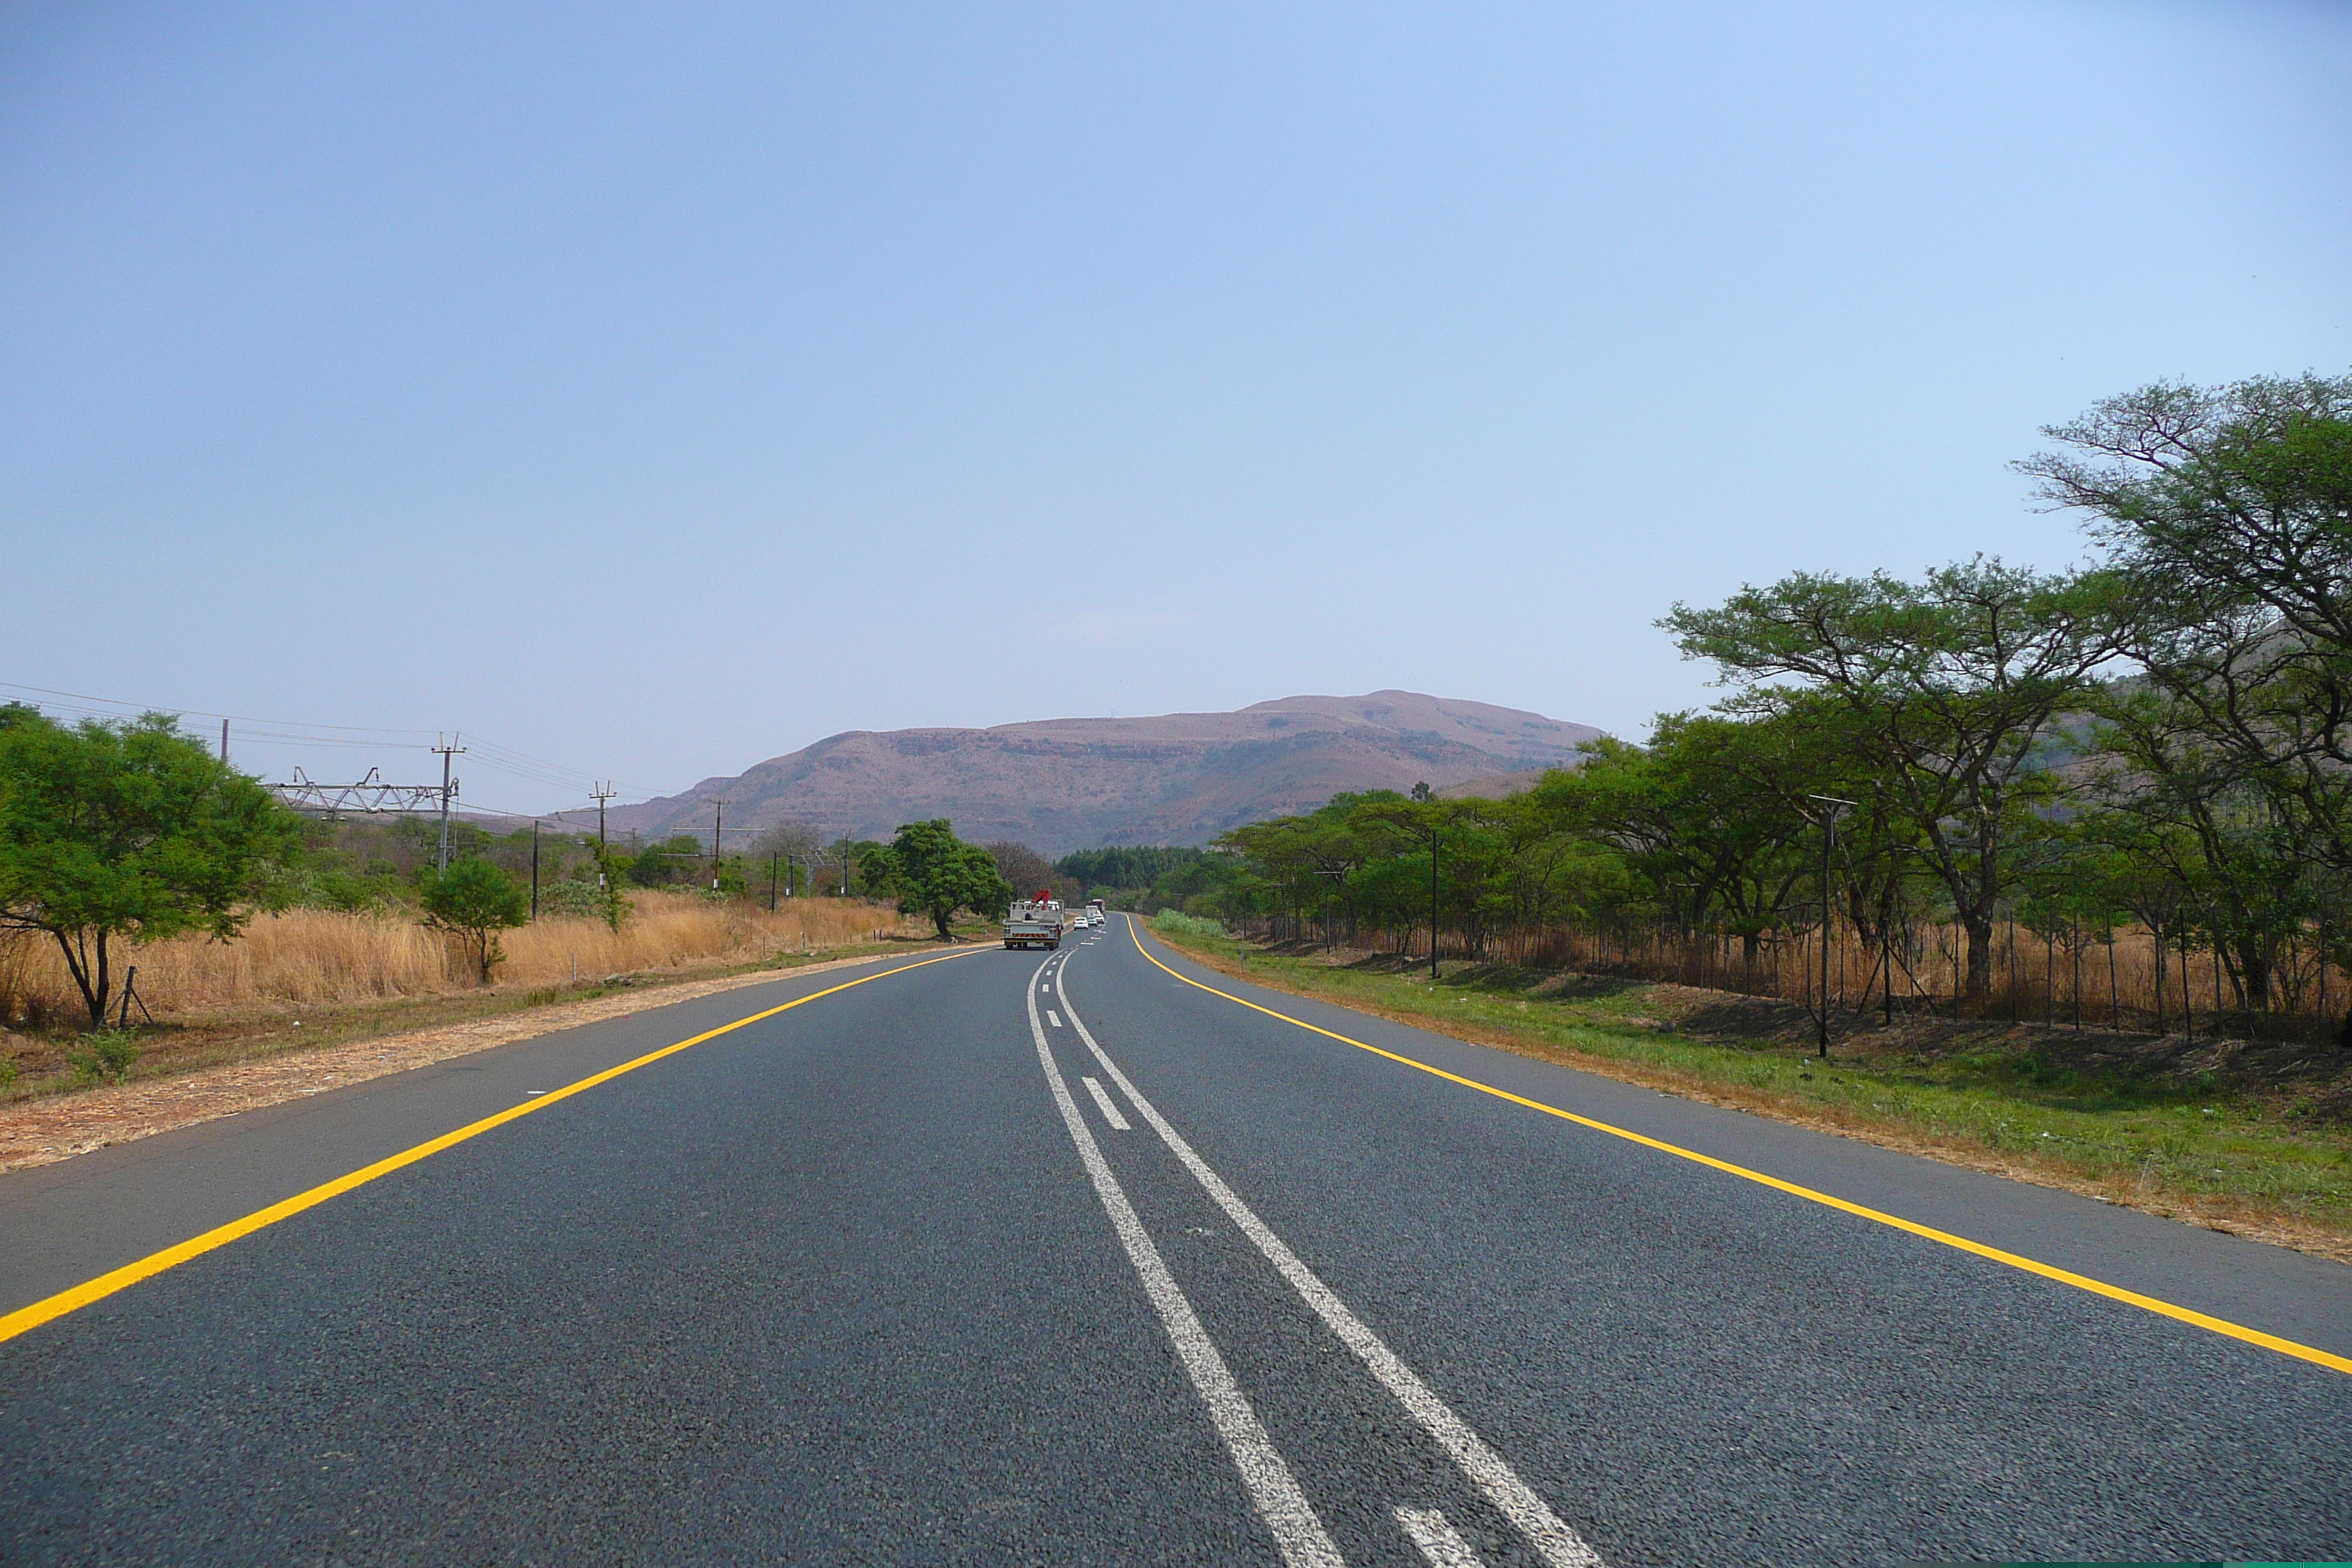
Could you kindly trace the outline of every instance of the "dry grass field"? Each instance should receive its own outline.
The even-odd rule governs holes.
[[[2225,964],[2210,946],[2193,942],[2185,954],[2168,941],[2161,956],[2150,933],[2135,926],[2114,930],[2104,943],[2085,930],[2037,932],[2013,921],[1995,927],[1991,984],[1982,1001],[1963,1006],[1966,937],[1955,925],[1918,924],[1894,955],[1893,1001],[1896,1011],[1958,1014],[2024,1023],[2158,1032],[2231,1032],[2253,1037],[2327,1040],[2340,1028],[2352,1001],[2352,981],[2338,965],[2321,962],[2320,943],[2309,938],[2288,942],[2279,952],[2267,1009],[2245,1006]],[[1763,942],[1752,962],[1731,939],[1682,938],[1654,930],[1593,931],[1559,927],[1499,932],[1481,952],[1446,947],[1448,957],[1547,969],[1619,974],[1812,1004],[1823,968],[1817,931],[1800,931]],[[1864,1012],[1886,994],[1886,956],[1843,924],[1833,928],[1827,968],[1832,1002],[1849,1011]],[[1426,955],[1425,936],[1413,946]]]
[[[279,1004],[352,1003],[451,994],[478,988],[446,939],[402,916],[298,910],[257,916],[238,940],[220,943],[192,936],[120,949],[119,965],[136,963],[138,995],[161,1022]],[[750,902],[709,903],[692,894],[635,892],[632,915],[617,935],[594,918],[551,916],[502,935],[505,960],[495,976],[501,988],[551,985],[703,962],[752,962],[783,952],[845,947],[887,935],[924,936],[929,926],[908,923],[888,906],[860,900],[793,900],[774,913]],[[0,938],[0,1016],[13,1027],[75,1025],[84,1018],[82,1005],[53,941],[13,933]]]

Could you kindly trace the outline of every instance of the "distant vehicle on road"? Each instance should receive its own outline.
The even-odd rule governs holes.
[[[1003,944],[1008,950],[1038,946],[1057,950],[1065,921],[1062,903],[1042,891],[1035,899],[1013,900],[1003,925]]]
[[[1107,910],[1105,900],[1098,898],[1088,900],[1087,914],[1087,923],[1094,927],[1101,927],[1107,925]]]

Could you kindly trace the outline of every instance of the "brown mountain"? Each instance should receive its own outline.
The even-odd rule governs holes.
[[[846,732],[761,763],[737,777],[707,779],[685,793],[614,810],[614,826],[648,836],[710,830],[715,800],[724,798],[728,837],[792,817],[811,823],[829,836],[886,838],[903,822],[944,816],[967,840],[1020,839],[1051,855],[1108,844],[1202,844],[1236,825],[1318,806],[1338,792],[1429,784],[1434,788],[1565,762],[1599,730],[1491,705],[1389,689],[1358,697],[1298,696],[1256,704],[1237,712],[1032,721],[989,728]]]

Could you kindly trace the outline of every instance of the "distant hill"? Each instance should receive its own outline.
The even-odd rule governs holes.
[[[707,779],[685,793],[614,810],[613,826],[651,837],[710,829],[714,799],[725,798],[728,833],[799,817],[832,835],[883,839],[903,822],[945,816],[967,840],[1017,839],[1053,856],[1107,844],[1202,844],[1234,826],[1318,806],[1340,791],[1448,785],[1566,763],[1599,730],[1486,704],[1387,689],[1359,697],[1299,696],[1255,704],[1237,712],[1043,721],[985,728],[846,732],[761,763],[736,777]]]
[[[1436,791],[1441,798],[1501,800],[1532,788],[1550,768],[1549,763],[1546,767],[1530,768],[1474,779],[1444,787]]]

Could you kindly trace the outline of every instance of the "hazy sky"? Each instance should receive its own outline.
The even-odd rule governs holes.
[[[590,775],[667,790],[848,730],[1227,708],[1280,695],[1409,687],[1642,733],[1651,713],[1713,700],[1652,620],[1797,568],[1911,572],[1979,550],[2048,567],[2079,557],[2074,523],[2033,512],[2009,462],[2038,448],[2037,427],[2146,382],[2352,369],[2352,6],[2256,4],[1375,6],[134,6],[79,0],[0,11],[0,514],[7,565],[0,681],[189,710],[289,720],[305,741],[237,742],[255,771],[433,777],[428,735],[330,731],[462,730],[508,750],[461,761],[469,802],[533,811],[581,800]]]

